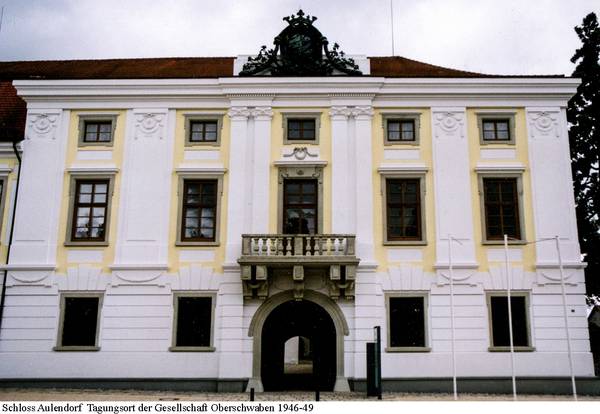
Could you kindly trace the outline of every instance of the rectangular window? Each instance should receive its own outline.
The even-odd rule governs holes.
[[[488,302],[490,318],[491,340],[491,347],[501,350],[509,350],[510,344],[510,333],[508,307],[508,297],[499,293],[488,296]],[[512,320],[513,342],[514,347],[527,348],[531,346],[529,338],[529,332],[527,296],[522,293],[515,292],[510,301],[511,305]]]
[[[176,294],[174,298],[175,314],[173,344],[171,350],[212,350],[212,334],[214,299],[211,295],[185,294]]]
[[[106,241],[107,216],[109,201],[109,179],[79,179],[75,181],[75,190],[71,230],[71,241],[79,241],[102,242]]]
[[[182,220],[181,231],[181,241],[192,242],[201,242],[205,241],[212,242],[216,241],[217,215],[217,203],[218,181],[213,179],[209,180],[195,180],[184,180],[183,187],[183,196],[181,220]]]
[[[216,143],[218,138],[218,120],[190,120],[189,127],[190,132],[189,141],[192,143],[203,142],[207,142]]]
[[[89,146],[112,146],[114,142],[115,129],[118,116],[117,114],[79,114],[78,146],[82,147]]]
[[[97,341],[98,328],[100,313],[101,299],[101,295],[72,295],[70,294],[61,296],[61,306],[60,325],[56,350],[98,350]]]
[[[313,234],[317,233],[318,219],[318,185],[317,180],[311,179],[289,179],[284,181],[283,188],[283,227],[282,232],[285,234]]]
[[[112,129],[113,129],[111,121],[84,121],[85,129],[83,138],[83,142],[88,143],[108,143],[112,141]]]
[[[316,124],[314,119],[303,119],[289,118],[287,121],[287,140],[292,141],[314,141],[316,138]]]
[[[391,143],[396,142],[414,142],[416,138],[415,131],[415,121],[412,119],[397,120],[395,119],[387,119],[387,141]]]
[[[521,240],[521,235],[519,201],[517,178],[487,178],[483,177],[483,195],[485,215],[485,231],[487,240],[502,240],[505,234],[512,239]]]
[[[483,139],[485,141],[511,141],[510,132],[510,123],[509,119],[482,119]]]
[[[389,326],[388,327],[388,350],[423,351],[427,351],[426,316],[426,297],[422,295],[388,296],[387,301]]]
[[[386,229],[387,241],[422,241],[421,216],[421,199],[420,178],[414,178],[400,179],[392,178],[386,178]]]

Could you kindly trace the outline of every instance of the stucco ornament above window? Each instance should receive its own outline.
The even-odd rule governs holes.
[[[243,67],[240,76],[266,75],[277,76],[316,76],[339,75],[362,75],[353,59],[345,57],[345,53],[339,50],[339,45],[334,42],[333,49],[328,49],[329,42],[313,24],[317,17],[306,15],[300,9],[296,15],[282,18],[289,24],[274,40],[275,48],[268,49],[263,45],[258,55],[253,58],[249,58],[247,63]]]

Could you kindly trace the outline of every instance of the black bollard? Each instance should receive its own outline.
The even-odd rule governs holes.
[[[255,401],[255,390],[256,389],[252,388],[250,390],[250,401]]]
[[[315,401],[320,401],[320,392],[321,391],[317,390],[315,392]]]

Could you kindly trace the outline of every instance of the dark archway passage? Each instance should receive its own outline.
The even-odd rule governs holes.
[[[332,391],[336,378],[336,329],[330,316],[322,307],[310,301],[305,300],[299,301],[292,300],[277,306],[267,317],[263,327],[261,353],[261,373],[263,386],[265,391],[291,390],[315,390]],[[296,336],[301,336],[309,339],[311,344],[312,358],[312,373],[284,373],[284,363],[285,341]]]

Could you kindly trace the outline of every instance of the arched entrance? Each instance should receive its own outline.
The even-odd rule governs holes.
[[[253,359],[252,376],[248,383],[248,390],[253,387],[258,393],[265,390],[301,388],[309,389],[317,384],[323,389],[338,391],[349,391],[348,382],[344,375],[344,336],[349,333],[345,318],[337,304],[326,295],[305,289],[303,301],[296,301],[292,291],[281,292],[269,298],[258,308],[253,317],[247,334],[253,338]],[[312,378],[292,377],[284,372],[284,354],[286,341],[293,337],[308,338],[311,345]]]
[[[262,333],[261,366],[261,377],[265,391],[292,390],[315,390],[332,391],[334,386],[336,377],[336,336],[335,327],[329,314],[321,307],[313,302],[305,300],[299,301],[291,300],[276,307],[269,315],[264,324]],[[288,340],[295,337],[306,338],[310,344],[311,350],[304,364],[292,363],[285,364],[285,345]]]

